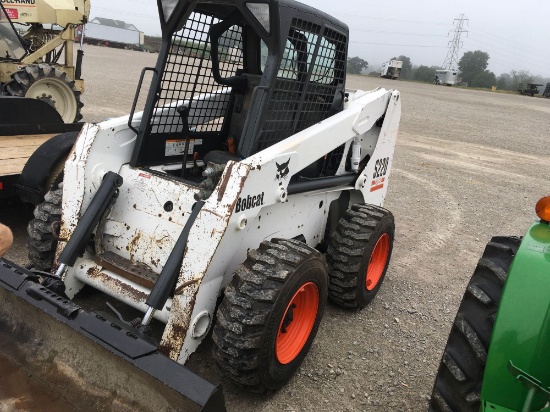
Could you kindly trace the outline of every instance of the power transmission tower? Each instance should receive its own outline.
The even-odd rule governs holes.
[[[458,57],[460,49],[462,46],[461,35],[464,33],[468,33],[468,31],[464,29],[464,25],[470,20],[466,18],[465,14],[461,14],[459,17],[454,19],[454,29],[449,32],[449,35],[452,31],[454,33],[453,38],[449,43],[449,49],[443,64],[443,68],[451,70],[458,70],[458,65],[459,59]]]

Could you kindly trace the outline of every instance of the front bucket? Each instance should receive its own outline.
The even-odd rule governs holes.
[[[221,387],[216,386],[158,352],[155,344],[148,338],[135,331],[127,330],[94,313],[89,313],[31,280],[32,274],[8,261],[0,259],[0,351],[19,364],[35,378],[45,383],[54,392],[60,393],[70,404],[81,410],[154,411],[226,411]]]

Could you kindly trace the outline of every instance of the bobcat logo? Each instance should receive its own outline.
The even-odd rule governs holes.
[[[276,163],[277,170],[276,179],[280,181],[286,178],[289,173],[289,168],[288,166],[290,161],[290,157],[286,162],[282,164]]]

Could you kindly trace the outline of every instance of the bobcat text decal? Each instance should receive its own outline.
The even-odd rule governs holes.
[[[248,195],[246,198],[239,198],[237,201],[235,211],[236,213],[242,211],[263,205],[264,193],[263,191],[262,193],[257,195],[253,196]]]

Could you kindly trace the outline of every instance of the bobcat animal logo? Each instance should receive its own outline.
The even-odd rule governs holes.
[[[276,162],[277,172],[276,176],[276,180],[281,180],[285,178],[286,178],[289,173],[289,168],[288,166],[290,161],[290,157],[285,163],[280,164]]]

